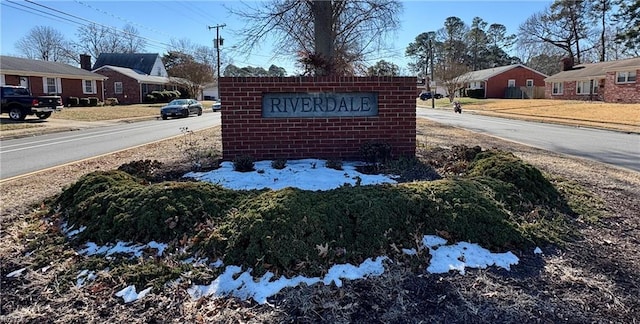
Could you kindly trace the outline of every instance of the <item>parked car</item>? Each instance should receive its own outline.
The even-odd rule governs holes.
[[[160,111],[162,119],[165,120],[169,117],[187,117],[192,114],[202,115],[203,109],[202,104],[198,101],[194,99],[174,99],[166,105],[162,107]]]
[[[420,99],[423,100],[431,99],[432,97],[432,96],[431,92],[427,91],[428,92],[422,92],[420,95]],[[439,93],[435,93],[435,95],[433,96],[435,99],[439,99],[443,98],[443,95]]]
[[[219,100],[215,102],[212,106],[212,110],[213,112],[220,111],[221,109],[221,101]]]

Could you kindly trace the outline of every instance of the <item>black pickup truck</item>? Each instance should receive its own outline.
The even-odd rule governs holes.
[[[36,115],[38,118],[43,119],[49,118],[54,111],[60,111],[63,107],[62,98],[59,96],[42,96],[34,97],[27,88],[18,86],[1,86],[0,100],[1,102],[1,114],[7,113],[12,120],[20,121],[25,119],[27,115]]]

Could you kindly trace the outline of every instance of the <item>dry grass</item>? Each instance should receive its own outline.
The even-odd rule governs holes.
[[[66,108],[59,112],[57,112],[50,118],[55,119],[60,119],[82,121],[100,121],[117,119],[156,116],[160,115],[160,109],[161,105],[135,105],[133,106],[115,106],[93,107],[80,107]]]
[[[484,100],[464,98],[461,102],[465,110],[481,114],[529,120],[534,120],[573,125],[578,125],[611,129],[640,133],[640,104],[625,104],[581,101],[541,99],[488,99]],[[447,98],[436,101],[436,107],[451,109]],[[431,107],[431,101],[418,101],[418,107]]]
[[[66,108],[52,115],[51,119],[61,119],[81,121],[95,121],[114,120],[131,118],[154,117],[159,116],[161,107],[165,105],[164,103],[157,103],[155,104],[140,104],[124,106],[81,107]],[[210,108],[214,101],[199,101],[203,104],[203,109]]]
[[[0,125],[0,132],[17,130],[26,129],[32,129],[36,128],[45,127],[44,125],[38,124],[34,124],[14,123],[5,123],[4,120],[3,121]]]

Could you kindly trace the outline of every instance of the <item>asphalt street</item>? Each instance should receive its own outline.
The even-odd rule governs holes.
[[[593,160],[633,170],[640,171],[640,134],[605,130],[592,128],[567,126],[561,125],[485,116],[468,112],[457,114],[450,110],[446,110],[426,108],[417,108],[417,114],[418,118],[426,118],[440,123],[454,126],[543,149],[550,151]]]

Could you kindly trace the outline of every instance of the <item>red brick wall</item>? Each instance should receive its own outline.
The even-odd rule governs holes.
[[[96,81],[95,94],[87,94],[83,93],[83,81],[75,79],[62,79],[63,98],[72,97],[84,98],[91,97],[97,97],[100,101],[104,102],[103,90],[103,82],[99,80]]]
[[[533,79],[533,86],[544,86],[545,82],[544,80],[545,76],[524,67],[519,66],[492,77],[487,81],[486,90],[487,88],[486,98],[505,98],[505,88],[507,88],[509,79],[515,79],[515,87],[526,87],[526,80]]]
[[[257,160],[284,158],[282,159],[316,158],[361,159],[359,149],[365,143],[374,141],[387,143],[392,147],[392,156],[415,156],[416,128],[415,77],[287,77],[231,78],[225,77],[220,80],[220,95],[223,101],[222,110],[222,131],[223,159],[232,160],[237,156],[248,155]],[[378,116],[362,117],[262,118],[262,93],[291,93],[294,92],[337,93],[360,92],[378,92]]]
[[[607,73],[606,78],[604,92],[604,97],[606,102],[633,103],[640,103],[640,79],[637,77],[640,76],[640,70],[636,70],[636,82],[634,83],[616,84],[616,72],[611,72]]]
[[[563,82],[563,93],[560,95],[553,95],[552,90],[553,84],[550,82],[545,85],[545,98],[555,99],[568,100],[602,101],[604,89],[603,85],[603,80],[599,80],[599,84],[598,93],[592,96],[588,94],[577,94],[577,81]]]
[[[613,103],[640,103],[640,81],[638,80],[634,83],[616,84],[616,72],[610,72],[606,74],[606,78],[599,81],[599,93],[591,99],[589,95],[576,95],[576,87],[577,83],[574,81],[564,83],[563,95],[552,95],[552,83],[548,82],[545,87],[545,94],[546,98],[565,100],[596,100]],[[640,70],[637,70],[635,74],[640,75]]]
[[[20,86],[20,80],[19,76],[15,75],[5,75],[5,81],[6,85]]]
[[[142,102],[140,85],[137,80],[133,79],[115,71],[105,68],[95,72],[109,78],[105,82],[105,98],[117,98],[120,104],[133,104]],[[119,94],[115,94],[114,82],[123,82],[123,93]]]
[[[83,79],[75,79],[61,78],[62,93],[60,95],[66,104],[68,97],[76,97],[80,98],[93,97],[97,97],[100,101],[104,101],[102,90],[103,86],[103,82],[99,80],[96,81],[96,94],[83,94]],[[30,92],[35,96],[49,95],[45,92],[44,94],[43,81],[42,77],[30,76],[28,79]],[[5,81],[7,85],[20,85],[20,77],[15,75],[5,75]]]

